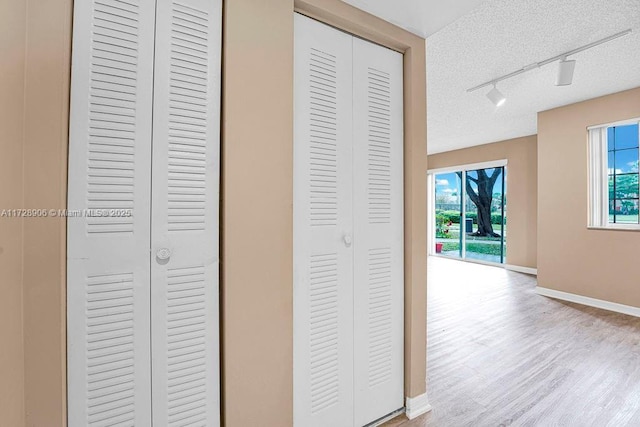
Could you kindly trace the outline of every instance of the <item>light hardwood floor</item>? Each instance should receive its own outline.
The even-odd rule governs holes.
[[[429,261],[428,297],[428,394],[433,411],[409,422],[403,415],[384,425],[397,427],[450,426],[578,426],[640,426],[640,319],[624,315],[547,298],[535,293],[535,277],[491,267],[432,257]]]

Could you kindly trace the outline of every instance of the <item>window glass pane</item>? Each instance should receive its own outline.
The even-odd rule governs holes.
[[[608,179],[609,199],[610,200],[614,199],[615,197],[614,190],[614,175],[609,175]]]
[[[619,173],[638,172],[638,149],[637,148],[633,149],[627,149],[619,151],[615,151],[615,173]]]
[[[615,202],[615,208],[616,212],[615,221],[616,223],[629,224],[638,224],[639,217],[638,212],[639,204],[637,199],[632,200],[624,199],[616,199]]]
[[[607,130],[608,147],[608,151],[614,150],[615,148],[615,128],[610,126]]]
[[[503,240],[505,236],[502,207],[503,197],[503,185],[502,176],[503,168],[489,168],[472,171],[468,171],[467,176],[468,180],[465,184],[468,191],[465,201],[466,212],[465,221],[464,245],[466,258],[497,263],[503,262]]]
[[[624,224],[639,224],[638,199],[640,194],[639,175],[639,127],[637,123],[632,125],[611,127],[607,129],[608,145],[607,162],[609,213],[609,223]]]
[[[622,198],[638,198],[639,189],[638,174],[627,174],[625,175],[616,175],[615,180],[615,197],[619,199]]]
[[[451,257],[457,258],[461,258],[461,242],[460,223],[462,213],[461,186],[461,173],[455,173],[439,174],[435,176],[435,249],[436,253]]]
[[[638,131],[638,124],[622,126],[615,127],[615,149],[617,150],[629,148],[634,148],[638,147],[638,140],[639,136]]]
[[[615,223],[615,200],[611,198],[609,200],[609,223]]]
[[[615,152],[613,151],[609,151],[608,154],[608,162],[607,164],[608,174],[612,174],[615,173]]]

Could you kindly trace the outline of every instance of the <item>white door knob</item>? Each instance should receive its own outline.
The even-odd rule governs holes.
[[[168,248],[162,248],[157,251],[156,256],[159,260],[166,260],[170,258],[171,256],[171,250]]]
[[[350,234],[349,233],[345,233],[343,237],[344,242],[347,247],[350,247],[352,243],[352,238]]]

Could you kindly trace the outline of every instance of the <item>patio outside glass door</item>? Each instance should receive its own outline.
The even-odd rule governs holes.
[[[435,201],[435,253],[444,256],[501,264],[505,262],[506,254],[506,209],[505,166],[488,168],[456,171],[434,175]]]
[[[462,180],[460,174],[455,172],[440,174],[435,176],[435,207],[436,211],[435,220],[435,235],[436,243],[435,252],[441,255],[456,258],[462,258],[463,242],[463,233],[461,231],[461,220],[463,213],[463,199]]]

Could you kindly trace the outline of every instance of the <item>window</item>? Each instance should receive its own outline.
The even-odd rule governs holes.
[[[640,229],[639,202],[640,189],[639,184],[639,148],[640,136],[639,121],[627,122],[590,128],[589,135],[590,210],[589,227],[627,228]]]

